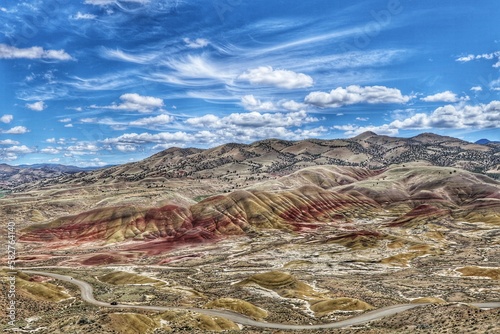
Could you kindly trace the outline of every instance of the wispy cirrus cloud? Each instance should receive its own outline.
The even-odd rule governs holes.
[[[150,0],[85,0],[84,3],[86,4],[98,6],[105,6],[115,4],[119,4],[120,2],[127,3],[146,4],[150,2]]]
[[[201,38],[197,38],[193,40],[192,40],[189,38],[183,38],[183,40],[185,44],[188,48],[195,49],[203,48],[209,45],[209,41],[207,39]]]
[[[75,15],[71,17],[72,19],[77,20],[93,20],[97,18],[97,16],[93,14],[87,13],[83,13],[79,11],[75,14]]]
[[[88,78],[84,78],[77,76],[73,76],[68,80],[61,83],[65,85],[78,90],[87,91],[97,91],[116,90],[125,89],[135,86],[135,79],[138,73],[134,71],[122,71],[118,73],[114,72],[100,75],[95,77]]]
[[[108,126],[115,130],[124,130],[130,128],[162,129],[168,128],[175,121],[175,117],[170,115],[164,114],[155,116],[142,118],[130,121],[119,120],[119,121],[109,117],[92,117],[82,118],[78,121],[83,124],[96,124]]]
[[[115,50],[104,48],[101,56],[108,59],[139,64],[147,64],[154,60],[154,59],[158,57],[158,52],[149,53],[137,54],[128,53],[122,50],[116,49]]]
[[[148,77],[150,79],[177,85],[196,86],[205,86],[216,83],[231,84],[236,76],[234,72],[226,66],[212,61],[205,55],[189,55],[185,57],[175,58],[168,59],[162,63],[173,71],[162,73],[155,73]]]

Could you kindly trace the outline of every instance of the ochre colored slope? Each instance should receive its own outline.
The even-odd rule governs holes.
[[[22,239],[28,241],[51,241],[75,239],[82,242],[89,241],[104,240],[110,242],[117,242],[129,239],[137,239],[165,237],[180,237],[182,233],[192,228],[190,224],[192,218],[188,209],[176,206],[166,206],[161,208],[143,209],[132,207],[114,207],[94,210],[73,216],[61,218],[49,224],[39,225],[28,228]]]
[[[188,208],[170,205],[161,208],[145,209],[130,207],[118,207],[97,209],[74,216],[61,218],[51,223],[29,227],[21,237],[22,241],[44,241],[75,240],[81,242],[97,241],[112,242],[165,238],[174,241],[190,242],[214,239],[222,236],[244,234],[247,229],[257,228],[280,229],[291,231],[313,224],[329,222],[340,217],[359,216],[373,216],[379,209],[378,204],[366,197],[354,197],[348,194],[340,194],[312,186],[306,186],[295,190],[282,192],[236,191],[227,195],[211,197]]]
[[[393,219],[389,226],[411,226],[422,222],[463,219],[467,221],[500,224],[500,183],[481,175],[451,168],[422,166],[396,167],[383,171],[371,171],[367,169],[348,167],[324,166],[309,168],[280,179],[271,184],[266,183],[255,189],[238,190],[228,194],[211,197],[187,208],[171,204],[160,208],[142,208],[127,206],[102,208],[59,219],[47,224],[35,225],[25,230],[20,240],[47,242],[65,241],[110,243],[131,240],[150,240],[155,239],[176,242],[197,242],[217,239],[231,235],[241,235],[256,229],[278,229],[288,231],[299,231],[305,228],[314,228],[326,223],[348,221],[352,219],[369,219],[377,217],[385,217]],[[375,242],[384,236],[366,235],[361,237]]]

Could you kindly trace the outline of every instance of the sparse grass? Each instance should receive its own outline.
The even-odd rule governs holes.
[[[214,195],[215,194],[210,194],[208,195],[200,195],[193,198],[194,201],[199,202]]]
[[[403,266],[405,267],[409,265],[409,262],[418,257],[424,256],[425,255],[430,253],[427,251],[413,251],[411,252],[403,253],[391,256],[380,260],[380,263],[384,264],[388,264],[398,266]]]
[[[290,274],[278,271],[272,271],[254,275],[238,283],[238,285],[245,286],[255,284],[260,286],[266,289],[274,291],[283,297],[288,298],[296,298],[304,300],[323,298],[323,294],[316,291],[310,286],[303,282],[298,280]]]
[[[139,284],[147,284],[162,283],[162,282],[148,277],[135,274],[131,273],[118,271],[119,272],[113,272],[99,277],[100,281],[115,285]]]
[[[127,334],[144,333],[152,333],[156,328],[160,327],[160,323],[158,320],[154,320],[149,317],[145,315],[132,313],[112,313],[108,315],[109,321],[106,327],[119,333]]]
[[[35,300],[53,302],[58,302],[62,300],[72,297],[65,292],[64,292],[62,288],[54,284],[46,282],[39,282],[32,280],[32,277],[28,275],[21,272],[17,272],[16,277],[16,286],[17,290],[25,295],[30,298]],[[0,274],[2,276],[6,275],[3,270]]]
[[[286,263],[283,267],[286,268],[298,268],[305,267],[309,266],[313,264],[313,262],[306,260],[294,260]]]
[[[200,329],[206,331],[218,331],[216,332],[231,330],[239,330],[239,327],[233,322],[221,317],[213,317],[197,313],[182,311],[168,311],[159,315],[159,318],[169,322],[171,326],[187,332],[192,331],[195,329]]]

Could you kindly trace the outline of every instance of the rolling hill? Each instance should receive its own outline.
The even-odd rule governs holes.
[[[24,230],[20,240],[27,242],[65,242],[72,247],[82,243],[91,242],[106,244],[132,240],[161,240],[166,247],[171,243],[187,243],[221,239],[233,235],[252,234],[260,230],[277,229],[291,232],[318,228],[323,224],[335,222],[346,223],[354,219],[372,219],[376,217],[384,217],[394,219],[390,225],[399,226],[414,221],[430,221],[434,218],[500,224],[500,182],[482,175],[447,167],[421,166],[404,167],[399,166],[377,171],[359,167],[320,166],[306,168],[284,177],[261,183],[254,187],[234,191],[226,195],[216,195],[189,206],[170,205],[159,207],[118,206],[101,208],[57,219],[48,223],[33,225]]]
[[[63,184],[67,186],[72,185],[82,186],[94,184],[113,184],[134,183],[146,186],[160,186],[171,179],[189,179],[194,180],[215,179],[233,184],[236,188],[272,177],[283,176],[306,167],[322,165],[330,165],[364,167],[371,169],[385,168],[395,164],[403,164],[417,161],[436,166],[455,167],[496,177],[500,176],[500,145],[494,144],[482,145],[468,142],[455,138],[426,133],[410,138],[400,138],[377,135],[371,132],[366,132],[354,138],[326,140],[313,139],[298,141],[289,141],[274,139],[269,139],[249,144],[228,143],[211,149],[183,148],[170,148],[141,161],[100,169],[95,171],[56,175],[18,183],[13,191],[19,192],[36,189],[45,189]]]

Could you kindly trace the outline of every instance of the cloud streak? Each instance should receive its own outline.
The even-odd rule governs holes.
[[[496,52],[481,54],[476,55],[472,54],[471,54],[457,58],[456,61],[460,62],[465,63],[475,60],[491,60],[496,58],[497,62],[493,65],[491,65],[495,68],[500,68],[500,51],[496,51]]]
[[[188,48],[195,49],[203,48],[209,45],[209,41],[206,39],[202,38],[198,38],[194,40],[192,40],[189,38],[184,38],[183,40],[185,44]]]

